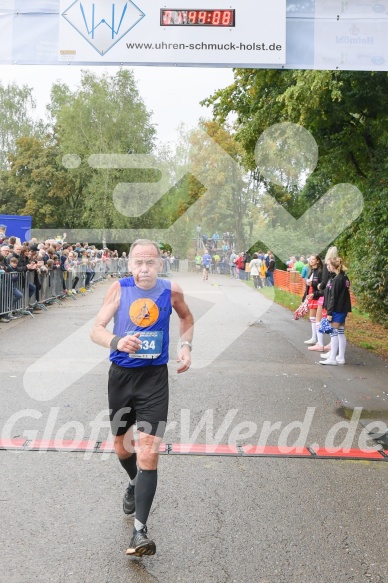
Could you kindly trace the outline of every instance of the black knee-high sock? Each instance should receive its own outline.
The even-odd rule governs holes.
[[[136,453],[133,453],[129,458],[123,459],[119,458],[120,463],[127,473],[132,482],[133,479],[134,480],[137,474],[137,464],[136,466],[137,458]]]
[[[157,487],[157,470],[143,470],[139,468],[135,492],[136,520],[145,525],[147,521]]]

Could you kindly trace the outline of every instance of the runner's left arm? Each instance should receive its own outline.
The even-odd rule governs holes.
[[[185,341],[192,342],[194,321],[193,317],[185,300],[182,288],[175,282],[171,282],[171,286],[172,296],[171,295],[172,302],[172,306],[178,315],[180,323],[179,327],[180,329],[180,336],[181,342]],[[191,351],[189,345],[184,345],[179,349],[177,361],[182,363],[177,370],[178,373],[184,372],[189,369],[191,362]]]

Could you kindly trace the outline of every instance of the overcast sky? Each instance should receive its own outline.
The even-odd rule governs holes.
[[[153,111],[152,123],[157,124],[159,140],[163,142],[173,142],[176,138],[176,129],[182,122],[191,127],[195,126],[200,117],[211,118],[211,109],[200,107],[199,102],[212,94],[218,89],[226,87],[233,82],[233,71],[229,68],[157,67],[133,67],[134,75],[137,81],[139,92],[148,109]],[[25,84],[33,88],[33,94],[37,103],[37,110],[40,117],[44,117],[45,105],[49,103],[50,89],[53,83],[60,80],[75,89],[79,83],[81,67],[71,66],[8,65],[0,67],[0,80],[4,86],[13,81],[20,85]],[[112,73],[116,72],[116,67],[97,67],[91,67],[92,72],[107,71]]]

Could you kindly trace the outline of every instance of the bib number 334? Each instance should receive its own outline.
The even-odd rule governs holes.
[[[132,358],[154,359],[161,355],[162,349],[163,331],[157,331],[147,332],[143,331],[145,332],[140,332],[139,340],[141,340],[142,344],[141,348],[134,354],[129,354],[129,357]],[[126,335],[131,335],[135,333],[135,331],[128,331]]]

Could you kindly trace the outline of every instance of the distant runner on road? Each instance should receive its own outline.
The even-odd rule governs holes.
[[[167,365],[168,359],[170,315],[173,307],[179,318],[181,345],[178,354],[178,373],[186,372],[190,367],[193,330],[193,317],[185,301],[183,291],[176,282],[157,277],[162,270],[163,263],[158,244],[146,239],[139,239],[132,244],[129,256],[129,265],[132,276],[115,281],[108,291],[91,332],[92,341],[111,350],[108,392],[111,426],[115,450],[121,464],[129,476],[129,485],[124,495],[123,504],[124,514],[135,516],[133,535],[126,553],[133,556],[152,555],[156,553],[156,545],[147,535],[147,521],[157,487],[157,469],[160,445],[163,437],[167,420],[169,391]],[[135,453],[133,431],[136,422],[138,433],[138,447]],[[105,328],[114,316],[113,335]]]
[[[207,280],[208,278],[210,268],[211,264],[211,259],[212,261],[211,255],[207,252],[202,256],[203,274],[203,280]]]

